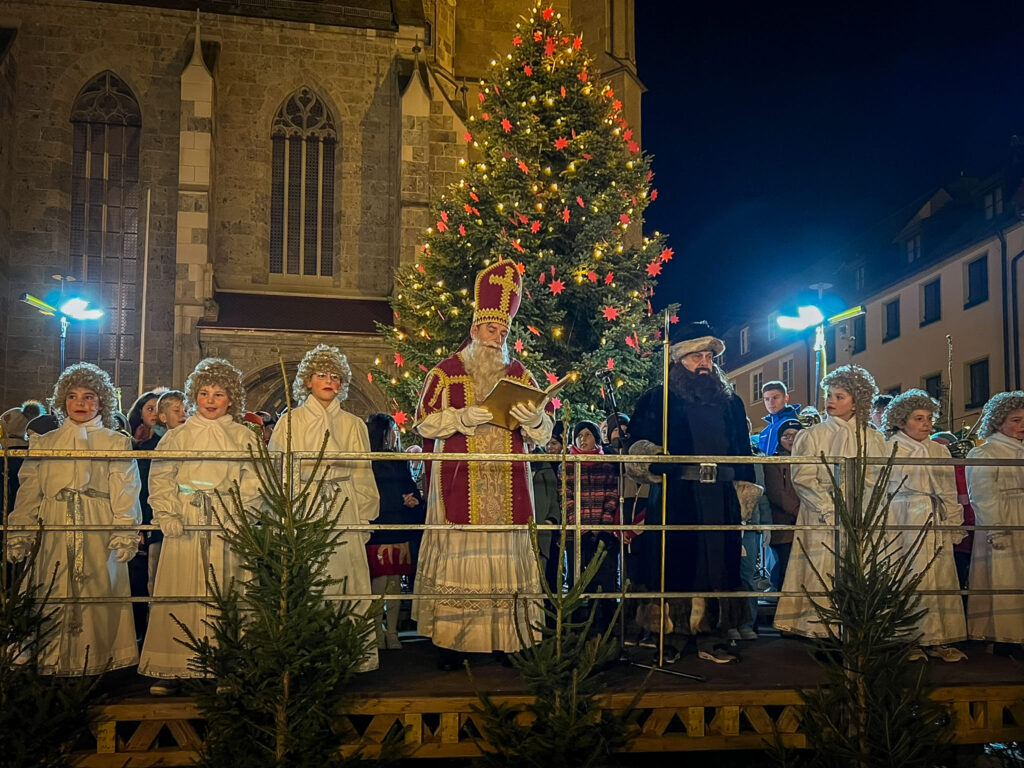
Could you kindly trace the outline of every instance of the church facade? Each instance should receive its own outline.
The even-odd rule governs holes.
[[[459,178],[459,159],[466,154],[464,120],[486,66],[509,46],[516,22],[532,9],[528,3],[503,0],[318,0],[97,2],[93,0],[8,0],[0,10],[0,398],[5,407],[49,394],[60,368],[60,321],[19,300],[27,293],[54,305],[78,295],[105,312],[99,320],[72,320],[65,335],[66,365],[85,359],[111,372],[126,410],[138,392],[159,385],[178,387],[202,356],[226,356],[244,371],[249,410],[285,405],[279,359],[291,372],[305,350],[319,341],[337,345],[348,355],[354,373],[349,408],[360,415],[389,406],[365,375],[383,352],[376,323],[389,323],[394,267],[413,260],[430,220],[430,203]],[[641,86],[634,66],[632,0],[562,0],[553,4],[582,34],[605,77],[627,105],[628,121],[639,130]]]

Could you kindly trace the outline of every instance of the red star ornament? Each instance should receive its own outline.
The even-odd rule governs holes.
[[[537,336],[541,336],[539,329],[531,325],[527,325],[527,329],[532,333]]]
[[[554,13],[553,8],[549,7],[542,10],[542,16],[545,21],[550,20]]]
[[[587,273],[588,280],[592,283],[596,283],[598,279],[598,274],[592,270]]]
[[[563,222],[568,223],[570,219],[570,212],[568,207],[563,209],[562,214]]]
[[[582,46],[582,37],[576,36],[573,41],[573,50],[579,50]]]
[[[404,411],[398,410],[400,411],[395,411],[392,415],[395,421],[398,426],[403,426],[408,420],[408,415]]]
[[[425,373],[429,373],[429,369],[428,369],[422,364],[418,364],[417,367]]]
[[[400,353],[396,352],[394,355],[394,362],[396,366],[400,367],[404,367],[404,358]]]
[[[606,366],[607,370],[614,370],[615,364],[614,360],[613,358],[609,358],[608,357]]]
[[[659,257],[662,262],[667,262],[671,260],[674,254],[673,248],[664,248]]]
[[[547,277],[546,273],[542,272],[539,276],[539,282],[543,285],[546,281]]]
[[[521,159],[517,160],[517,164],[520,170],[525,174],[529,174],[529,170],[527,165]]]
[[[541,222],[538,220],[534,220],[531,224],[530,228],[532,233],[538,233],[541,227]]]
[[[630,348],[635,348],[635,341],[632,335],[627,335],[625,338],[625,342]]]
[[[513,40],[513,44],[514,46],[518,46],[522,44],[522,40],[521,36],[517,34],[517,35],[514,36]]]
[[[586,69],[583,69],[577,76],[579,80],[583,82],[587,82],[588,76]]]
[[[563,292],[565,285],[560,279],[556,279],[552,280],[549,287],[552,294],[557,295]]]
[[[553,56],[555,51],[556,46],[556,42],[552,37],[548,37],[545,43],[545,47],[544,54],[549,57]]]
[[[545,371],[545,375],[547,380],[549,384],[553,384],[557,383],[559,379],[557,375],[549,371]]]
[[[438,232],[445,232],[448,228],[444,221],[439,220],[436,224],[436,229],[437,227]]]
[[[512,124],[508,118],[502,118],[501,125],[505,133],[510,133],[512,129]]]
[[[673,314],[670,318],[670,323],[672,324],[676,324],[679,322],[679,318],[677,314]]]
[[[514,345],[514,349],[517,354],[521,354],[524,348],[523,340],[517,339]]]
[[[602,314],[605,319],[610,322],[616,320],[619,316],[619,312],[617,308],[613,306],[607,306],[602,310]]]
[[[564,137],[560,137],[555,140],[554,144],[555,150],[561,150],[565,149],[568,145],[569,141]]]
[[[649,263],[646,268],[647,275],[650,277],[657,277],[661,273],[662,269],[661,262],[656,260]]]
[[[619,219],[622,224],[628,225],[630,220],[630,219],[629,215],[624,213],[620,215]]]
[[[540,42],[543,38],[543,33],[539,30],[535,30],[533,34],[533,38],[535,42]]]
[[[368,382],[371,383],[373,382],[373,376],[371,372],[368,372],[367,375]]]
[[[609,271],[604,278],[604,284],[609,285],[614,281],[614,276],[613,272]]]
[[[576,200],[577,204],[582,208],[585,208],[585,203],[582,197],[577,195]]]
[[[560,93],[563,100],[566,96],[566,89],[564,85],[563,84],[560,88]]]
[[[614,100],[612,106],[613,106],[613,110],[618,111],[622,110],[622,102],[619,100]]]
[[[468,131],[464,133],[464,139],[467,143],[472,141],[472,136]]]
[[[560,409],[562,402],[559,397],[553,397],[551,400],[551,404],[554,410]]]
[[[521,275],[525,273],[525,265],[521,262],[517,262],[516,266],[517,272]]]
[[[481,114],[482,119],[485,121],[489,121],[490,117],[489,113],[485,112]]]
[[[527,65],[524,65],[524,73],[528,76],[532,76],[533,72],[532,68],[529,64],[525,64]]]
[[[449,221],[449,217],[447,211],[443,210],[439,213],[443,221],[447,223]]]
[[[629,141],[627,146],[630,153],[635,154],[639,152],[639,144],[634,141]]]
[[[477,194],[476,193],[471,191],[470,194],[471,199],[475,202],[479,202],[479,198]]]
[[[479,100],[482,104],[485,100],[485,96],[483,92],[482,91],[478,93]]]
[[[651,191],[650,195],[650,199],[652,202],[656,200],[658,196],[658,189],[656,188]]]

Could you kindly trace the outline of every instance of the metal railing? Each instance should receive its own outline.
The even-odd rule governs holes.
[[[625,465],[658,463],[688,465],[822,465],[822,457],[766,457],[637,455],[507,454],[448,453],[417,454],[413,459],[405,453],[333,452],[323,454],[320,472],[339,462],[395,461],[532,463],[542,461],[563,465],[602,463]],[[586,524],[577,513],[571,525],[537,524],[535,529],[559,534],[563,530],[577,542],[585,532],[610,532],[617,535],[620,563],[624,562],[628,547],[623,534],[642,528],[643,533],[734,531],[748,532],[815,531],[833,532],[837,554],[842,545],[838,524],[743,524],[725,525],[644,523]],[[168,451],[33,450],[5,450],[0,458],[5,479],[8,471],[6,458],[22,458],[30,460],[95,460],[214,461],[251,462],[250,452]],[[795,596],[821,597],[828,593],[822,590],[774,591],[746,590],[720,591],[632,591],[623,579],[617,591],[584,593],[590,599],[621,600],[645,600],[655,598],[765,598]],[[472,531],[476,532],[525,531],[522,524],[458,524],[446,523],[390,524],[375,523],[338,525],[335,529],[343,532],[406,531]],[[883,467],[891,460],[883,457],[824,457],[838,485],[850,500],[859,463],[871,467]],[[976,459],[893,458],[893,478],[899,478],[899,466],[1021,466],[1021,462],[1005,459]],[[54,603],[178,603],[208,599],[207,594],[162,596],[49,598]],[[112,524],[45,524],[44,532],[160,531],[159,525]],[[509,593],[454,592],[441,595],[420,593],[400,597],[414,600],[509,599]],[[320,452],[293,451],[291,487],[299,487],[304,468],[313,467]],[[942,525],[931,524],[934,531],[1024,531],[1024,525]],[[922,595],[969,594],[1024,595],[1024,584],[1020,589],[986,590],[920,590]],[[12,533],[36,534],[40,525],[8,525],[6,511],[0,525],[0,537]],[[379,593],[357,594],[328,595],[327,600],[373,600],[383,597]],[[571,569],[574,584],[583,570],[581,547],[575,546]],[[221,530],[220,524],[184,526],[185,532],[213,532]],[[575,470],[572,496],[577,499],[582,497],[582,473]],[[286,464],[283,453],[277,451],[269,456],[281,475]],[[517,593],[518,599],[539,600],[546,598],[545,592]],[[886,524],[887,531],[920,530],[920,526]],[[564,520],[566,500],[560,500]],[[620,495],[620,514],[625,501]]]

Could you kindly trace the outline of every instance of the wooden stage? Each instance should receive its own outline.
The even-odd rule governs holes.
[[[705,676],[704,683],[654,671],[639,702],[639,733],[630,745],[630,752],[760,749],[777,738],[795,749],[805,746],[801,725],[801,700],[797,689],[814,685],[823,678],[805,643],[791,639],[765,637],[738,645],[743,658],[741,664],[717,665],[688,655],[665,668]],[[409,758],[470,757],[479,753],[476,744],[480,731],[472,707],[479,702],[465,671],[439,672],[429,642],[407,639],[401,651],[381,651],[381,670],[361,675],[355,681],[352,700],[339,720],[351,750],[362,748],[367,757],[374,754],[386,734],[404,728]],[[190,764],[201,742],[202,717],[188,698],[155,698],[148,695],[149,680],[120,671],[108,682],[115,687],[106,705],[98,708],[94,747],[80,753],[80,766],[173,766]],[[936,699],[947,703],[953,720],[957,744],[1024,741],[1024,664],[1009,658],[985,654],[981,644],[968,644],[969,661],[957,664],[929,663]],[[516,672],[486,656],[472,663],[475,684],[498,700],[514,704],[528,701]],[[644,669],[624,664],[609,671],[606,704],[614,709],[628,705],[648,674]]]

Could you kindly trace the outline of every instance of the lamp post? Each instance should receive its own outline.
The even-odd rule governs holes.
[[[96,308],[89,308],[89,302],[76,296],[63,301],[58,308],[28,293],[22,293],[19,300],[35,309],[45,316],[59,316],[60,326],[60,373],[65,369],[67,331],[71,320],[81,321],[90,320],[97,320],[104,315],[103,310]]]
[[[841,322],[864,314],[865,310],[862,305],[858,305],[826,318],[818,307],[810,305],[797,307],[797,316],[779,316],[776,321],[780,328],[787,330],[802,331],[815,326],[815,335],[813,349],[815,353],[815,370],[814,407],[818,410],[820,401],[820,383],[827,371],[827,357],[825,333],[826,328]]]

